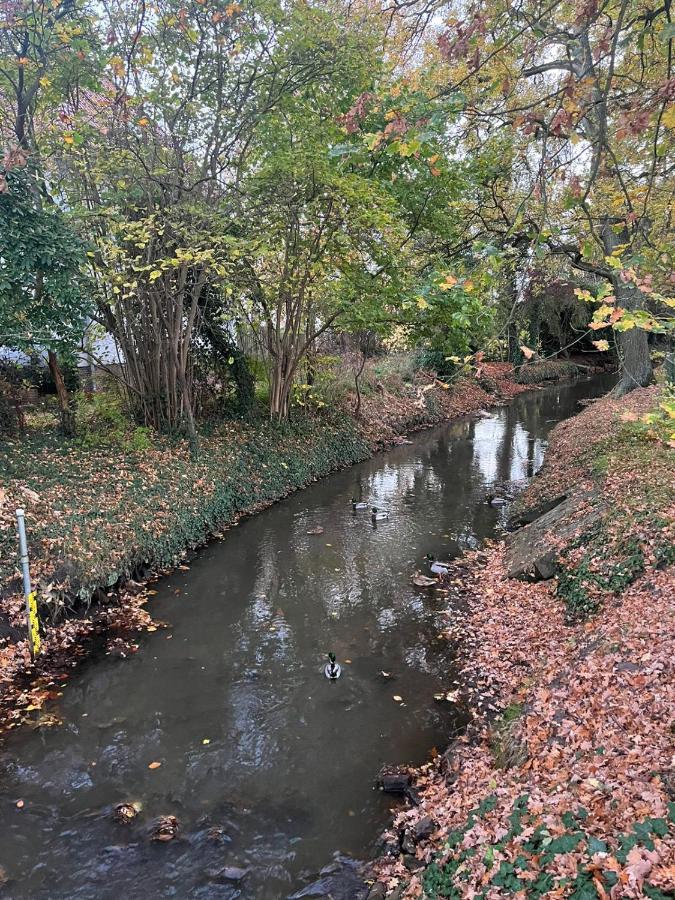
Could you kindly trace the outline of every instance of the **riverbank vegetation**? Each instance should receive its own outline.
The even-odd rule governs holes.
[[[620,373],[614,395],[558,431],[546,471],[511,510],[524,521],[544,515],[468,577],[476,643],[489,642],[492,661],[475,657],[517,715],[502,725],[485,725],[478,741],[427,772],[429,801],[440,803],[437,841],[417,854],[425,871],[414,875],[398,862],[382,872],[412,895],[467,896],[524,890],[619,896],[611,872],[634,894],[665,891],[661,849],[670,834],[662,777],[654,766],[665,739],[655,717],[667,661],[665,567],[671,564],[673,404],[673,258],[674,30],[670,5],[623,0],[542,6],[535,0],[478,4],[437,0],[154,0],[11,0],[0,5],[0,666],[7,697],[31,668],[25,636],[14,510],[25,508],[46,668],[66,646],[73,655],[98,614],[141,624],[144,576],[180,563],[184,554],[248,513],[413,431],[541,384],[613,367]],[[636,744],[653,747],[638,764],[623,745],[581,735],[596,699],[579,691],[576,673],[608,694],[597,724],[617,742],[607,708],[632,716]],[[502,581],[502,573],[555,578],[555,587]],[[629,761],[641,797],[619,775],[619,758]],[[37,706],[50,690],[23,694],[23,709]],[[550,749],[570,734],[578,756]],[[514,762],[506,775],[492,766],[493,755]],[[611,838],[606,822],[612,802],[618,825]],[[451,776],[461,801],[442,793]],[[548,794],[559,790],[560,806],[550,812]],[[643,642],[639,609],[652,625]],[[91,599],[103,601],[98,612],[84,616]],[[640,689],[641,711],[625,685]]]
[[[572,419],[556,427],[543,469],[517,501],[518,515],[544,508],[565,496],[586,498],[575,514],[549,519],[545,531],[557,574],[549,580],[519,580],[509,575],[513,560],[513,539],[466,558],[445,580],[455,602],[448,610],[443,633],[461,654],[463,694],[458,700],[474,713],[469,730],[438,759],[415,773],[420,806],[400,813],[385,840],[390,855],[379,862],[379,877],[388,897],[483,897],[515,894],[531,897],[670,897],[675,880],[675,796],[671,765],[675,618],[672,600],[673,474],[672,441],[664,414],[672,413],[672,395],[657,388],[638,390],[622,400],[603,398]],[[532,561],[543,551],[540,542],[529,539]],[[547,512],[522,531],[542,528]],[[406,835],[425,834],[412,848]]]

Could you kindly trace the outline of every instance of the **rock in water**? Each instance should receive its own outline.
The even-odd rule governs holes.
[[[360,874],[361,864],[346,857],[338,857],[335,862],[322,869],[320,873],[321,877],[304,888],[288,897],[287,900],[301,900],[301,898],[314,898],[326,900],[365,900],[368,896],[368,887]]]
[[[150,836],[153,841],[166,842],[173,840],[177,836],[179,826],[178,821],[175,816],[172,815],[160,816],[153,825],[151,831]]]

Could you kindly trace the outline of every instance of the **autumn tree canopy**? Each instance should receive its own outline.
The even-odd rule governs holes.
[[[100,5],[81,0],[14,0],[3,5],[0,20],[0,139],[6,158],[0,169],[0,203],[8,216],[11,177],[24,179],[34,212],[59,222],[51,234],[85,250],[70,286],[87,283],[95,318],[113,336],[127,362],[122,377],[137,419],[157,427],[185,429],[195,441],[195,351],[218,327],[222,336],[244,326],[254,335],[270,364],[270,416],[284,420],[299,364],[327,328],[364,329],[433,348],[450,360],[519,341],[518,309],[528,285],[545,271],[575,285],[599,350],[617,346],[623,367],[622,392],[651,379],[648,333],[672,329],[672,148],[675,125],[671,6],[651,7],[643,0],[474,4],[434,2],[289,2],[270,0],[224,3],[207,0],[134,0]],[[66,291],[65,331],[80,329],[82,308]],[[21,310],[28,332],[37,332],[33,306]],[[5,240],[4,258],[21,253],[19,245]]]

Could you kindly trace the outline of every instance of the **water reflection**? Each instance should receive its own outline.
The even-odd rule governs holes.
[[[429,551],[441,559],[494,533],[501,513],[484,502],[492,485],[525,478],[540,466],[552,422],[574,412],[577,399],[603,388],[597,381],[525,395],[509,407],[421,434],[414,442],[315,485],[234,529],[223,542],[207,548],[190,569],[161,582],[153,609],[172,626],[144,638],[142,652],[125,661],[109,658],[85,665],[54,709],[67,723],[61,728],[11,736],[2,752],[2,799],[8,812],[0,826],[1,863],[11,878],[3,896],[41,898],[236,896],[279,899],[304,869],[325,864],[334,850],[364,856],[384,819],[389,802],[371,787],[381,762],[422,761],[431,745],[442,745],[461,721],[453,705],[436,703],[432,696],[452,679],[452,651],[437,639],[434,612],[443,603],[411,587],[410,575]],[[151,844],[146,834],[154,816],[174,814],[181,823],[181,837],[168,845]],[[132,827],[112,822],[111,807],[124,800],[141,800],[144,809]],[[367,512],[353,513],[350,497],[362,497],[391,512],[391,519],[373,528]],[[226,885],[216,873],[225,865],[251,866],[243,886]],[[321,677],[329,649],[343,662],[344,676],[334,684]],[[322,535],[306,534],[320,524]]]

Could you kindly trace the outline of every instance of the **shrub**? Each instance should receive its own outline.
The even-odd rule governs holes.
[[[447,378],[453,376],[457,370],[457,366],[454,361],[449,358],[447,353],[441,350],[421,349],[416,352],[415,360],[418,368],[430,370],[434,372],[441,378]]]
[[[89,395],[78,394],[76,406],[76,432],[78,441],[82,446],[91,448],[104,447],[118,447],[125,450],[144,450],[152,447],[152,429],[142,426],[135,426],[126,412],[122,398],[113,388]]]

